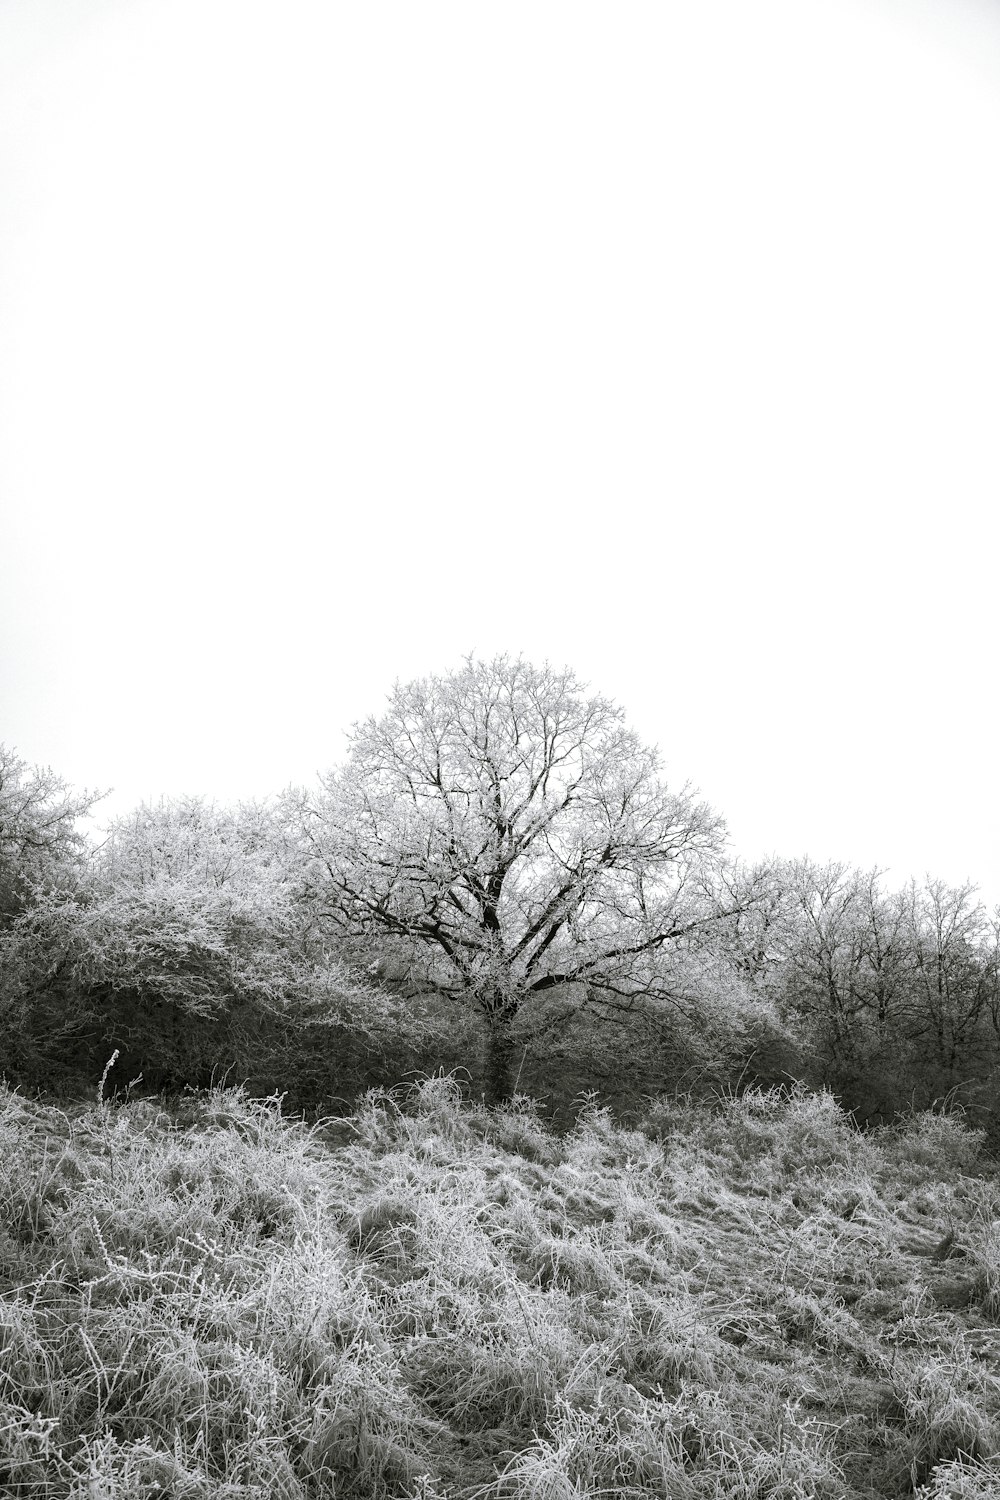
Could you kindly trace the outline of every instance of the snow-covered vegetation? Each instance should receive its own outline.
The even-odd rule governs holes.
[[[173,1101],[94,1099],[62,1110],[5,1090],[0,1099],[0,1489],[18,1500],[376,1497],[770,1500],[986,1500],[1000,1488],[1000,1181],[980,1162],[982,1139],[953,1116],[929,1114],[862,1136],[827,1093],[753,1091],[703,1104],[661,1101],[638,1129],[626,1130],[593,1105],[561,1136],[521,1097],[494,1111],[464,1104],[454,1079],[437,1076],[401,1092],[372,1091],[349,1119],[306,1124],[282,1118],[279,1102],[216,1089]]]

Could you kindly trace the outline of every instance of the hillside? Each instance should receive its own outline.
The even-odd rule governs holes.
[[[60,1110],[0,1091],[0,1489],[25,1500],[365,1497],[556,1500],[588,1496],[720,1500],[905,1497],[987,1500],[1000,1484],[1000,1229],[1000,1181],[978,1158],[980,1139],[952,1118],[929,1114],[863,1138],[827,1095],[749,1093],[708,1106],[661,1102],[640,1131],[625,1131],[592,1108],[562,1137],[548,1130],[525,1101],[491,1112],[465,1106],[452,1079],[434,1078],[403,1095],[371,1094],[351,1120],[307,1128],[235,1090],[190,1095],[174,1107],[143,1099]]]

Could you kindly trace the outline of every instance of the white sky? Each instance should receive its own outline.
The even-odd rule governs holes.
[[[726,817],[740,852],[804,854],[976,882],[1000,901],[996,637],[1000,381],[1000,7],[985,0],[571,0],[404,0],[0,0],[0,738],[79,784],[114,786],[113,812],[163,792],[262,795],[334,764],[350,721],[379,708],[391,683],[504,649],[570,666],[626,706],[633,725],[662,748],[670,780],[692,779]]]

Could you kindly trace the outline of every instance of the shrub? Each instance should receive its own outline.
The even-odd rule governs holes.
[[[963,1115],[928,1110],[909,1117],[886,1129],[879,1139],[885,1154],[899,1166],[915,1166],[947,1180],[951,1174],[972,1172],[979,1160],[985,1137],[984,1131],[966,1126]]]

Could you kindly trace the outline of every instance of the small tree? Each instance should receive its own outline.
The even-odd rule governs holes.
[[[96,794],[74,791],[49,768],[29,767],[12,749],[0,744],[0,927],[16,918],[40,891],[62,883],[75,871],[83,857],[85,844],[77,825],[98,799]]]
[[[968,883],[958,888],[928,876],[921,887],[912,881],[904,896],[913,952],[915,1032],[950,1078],[970,1067],[971,1055],[984,1052],[987,1020],[997,1005],[992,947],[993,931],[986,909],[978,899],[976,886]]]
[[[668,957],[722,915],[703,878],[724,847],[724,824],[687,786],[671,791],[660,778],[658,755],[625,726],[623,711],[606,698],[588,695],[573,673],[502,656],[486,663],[469,656],[460,670],[394,687],[386,714],[355,725],[346,766],[325,778],[320,796],[300,799],[303,832],[311,858],[308,885],[326,920],[343,941],[380,939],[383,947],[400,949],[437,994],[480,1011],[487,1028],[486,1082],[490,1100],[501,1101],[512,1089],[513,1024],[532,999],[559,988],[567,996],[568,1014],[581,1002],[619,1008],[676,999]]]

